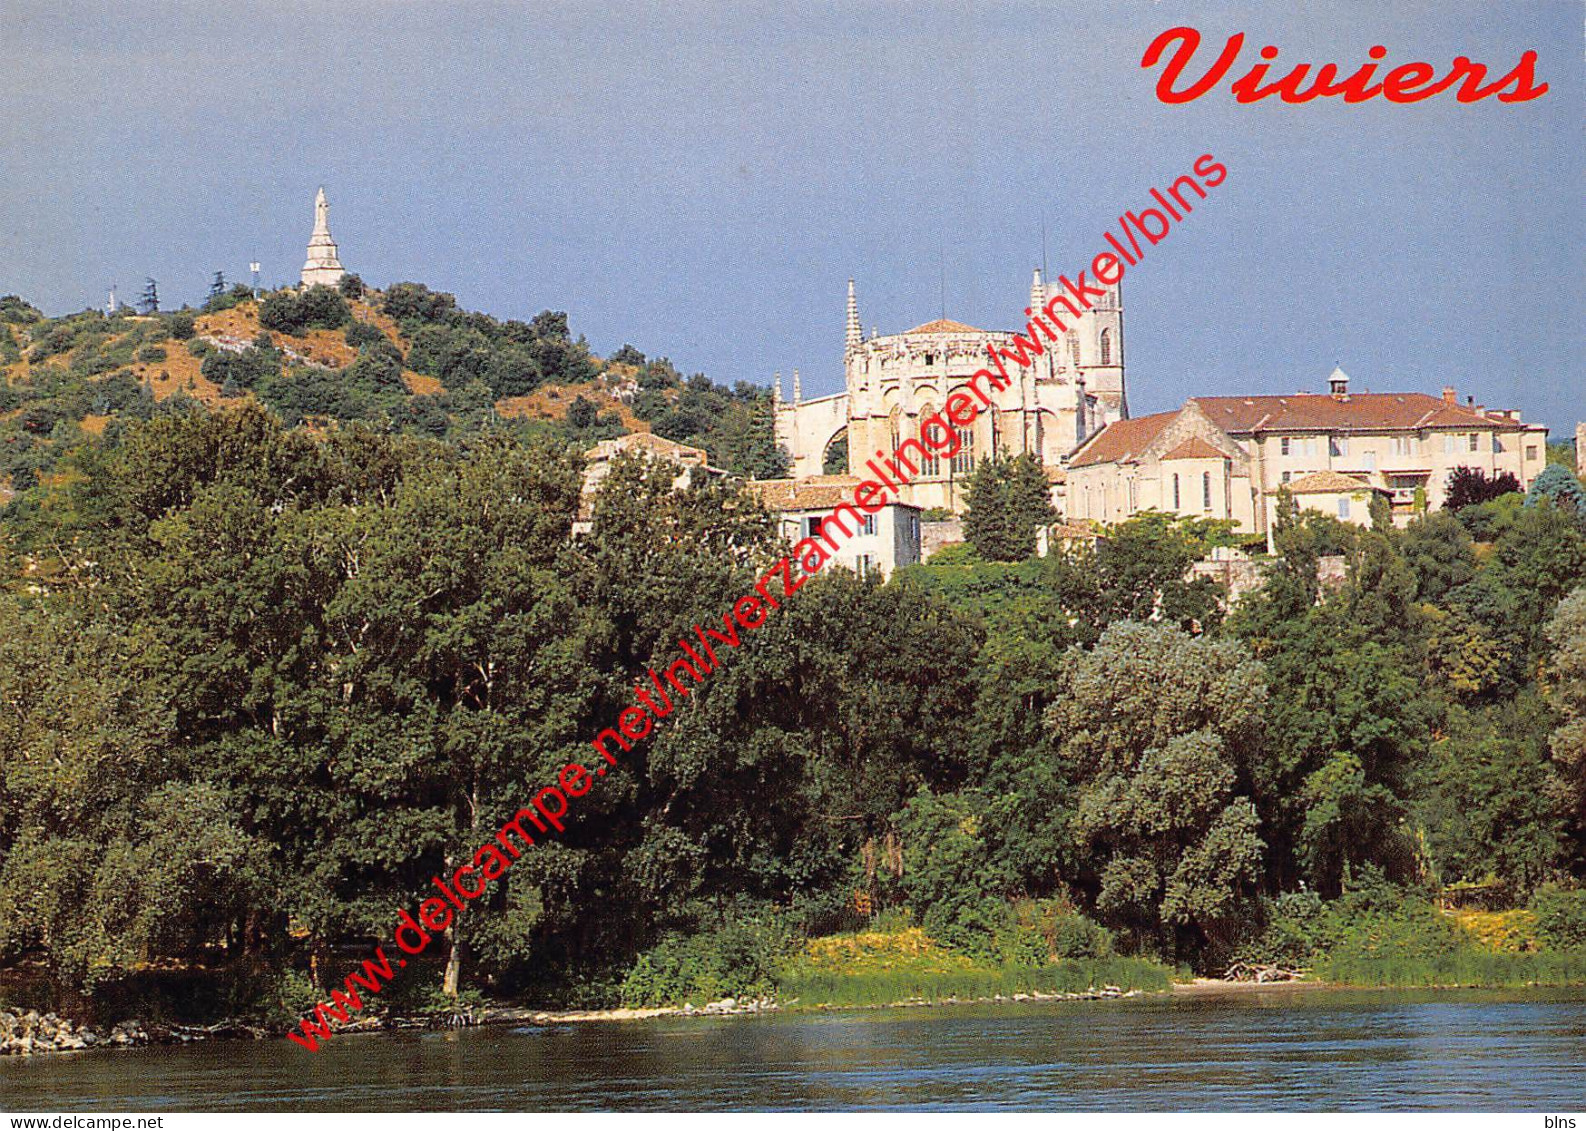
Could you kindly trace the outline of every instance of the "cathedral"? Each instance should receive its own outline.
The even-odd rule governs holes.
[[[982,330],[944,317],[894,335],[863,335],[853,280],[848,283],[844,392],[804,401],[797,370],[794,374],[791,403],[783,400],[780,375],[775,379],[775,432],[778,443],[790,455],[795,479],[830,473],[865,474],[864,462],[877,452],[888,456],[903,438],[918,435],[921,420],[935,412],[978,371],[992,365],[991,348],[1017,349],[1014,331]],[[1110,423],[1129,416],[1125,391],[1121,296],[1115,286],[1057,342],[1028,331],[1022,336],[1036,339],[1042,351],[1029,368],[1007,363],[1010,387],[993,393],[994,405],[958,434],[963,446],[955,457],[927,460],[919,478],[905,490],[904,501],[920,507],[962,511],[968,479],[978,461],[991,456],[1036,455],[1055,484],[1061,482],[1061,468],[1067,454]],[[1038,314],[1060,288],[1046,285],[1037,269],[1030,292],[1030,310]]]

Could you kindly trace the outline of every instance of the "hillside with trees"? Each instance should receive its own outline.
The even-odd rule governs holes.
[[[256,293],[247,287],[216,288],[202,309],[139,314],[124,306],[113,317],[95,309],[51,319],[17,296],[0,297],[0,499],[57,475],[72,449],[107,432],[112,443],[129,424],[186,412],[196,404],[211,408],[251,401],[266,406],[290,425],[326,426],[358,420],[382,432],[453,439],[508,425],[523,437],[546,435],[577,446],[640,429],[705,448],[713,463],[737,474],[772,478],[786,467],[772,438],[770,392],[742,381],[729,390],[698,374],[685,378],[665,358],[649,359],[629,345],[603,360],[572,334],[566,313],[546,310],[527,322],[463,311],[451,295],[400,282],[381,292],[367,289],[355,275],[340,287]]]

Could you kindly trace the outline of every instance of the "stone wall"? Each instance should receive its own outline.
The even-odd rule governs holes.
[[[963,523],[959,518],[945,521],[921,521],[921,561],[929,561],[934,554],[947,546],[964,542]]]
[[[1225,586],[1230,605],[1261,586],[1265,565],[1272,559],[1254,559],[1238,557],[1221,560],[1206,560],[1194,563],[1191,569],[1191,577],[1209,577]],[[1336,588],[1344,582],[1347,571],[1347,560],[1343,555],[1322,556],[1318,562],[1318,581],[1324,589]]]

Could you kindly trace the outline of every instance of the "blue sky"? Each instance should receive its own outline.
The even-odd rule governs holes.
[[[980,326],[1014,326],[1042,247],[1053,271],[1083,267],[1113,220],[1211,151],[1230,168],[1228,180],[1126,279],[1125,324],[1130,403],[1136,413],[1172,407],[1190,395],[1318,390],[1335,364],[1370,389],[1458,389],[1562,429],[1586,414],[1582,12],[1579,2],[1226,4],[876,3],[572,5],[318,2],[101,5],[5,0],[0,15],[0,292],[21,292],[54,314],[100,302],[112,281],[130,298],[154,275],[168,305],[199,300],[215,269],[239,280],[257,257],[267,283],[295,280],[311,225],[314,188],[325,184],[344,263],[375,284],[418,279],[503,318],[562,308],[599,353],[629,342],[721,381],[759,381],[800,366],[807,397],[840,389],[845,281],[856,277],[864,324],[891,333],[938,316],[946,314]],[[1502,75],[1530,48],[1550,93],[1527,104],[1483,102],[1235,104],[1224,87],[1186,106],[1160,104],[1139,56],[1162,29],[1196,25],[1213,51],[1236,30],[1248,36],[1236,77],[1269,42],[1283,63],[1338,62],[1346,75],[1380,42],[1393,64],[1468,55]]]

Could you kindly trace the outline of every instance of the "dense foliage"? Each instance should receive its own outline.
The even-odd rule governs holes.
[[[836,570],[809,583],[586,797],[564,836],[539,844],[453,927],[432,967],[413,962],[393,995],[483,991],[576,1003],[653,1003],[775,991],[840,999],[1160,982],[1143,955],[1219,973],[1235,958],[1285,961],[1357,980],[1416,978],[1575,976],[1586,865],[1586,534],[1559,489],[1361,529],[1283,506],[1261,586],[1234,605],[1193,564],[1233,538],[1226,526],[1149,514],[1034,559],[1035,469],[986,465],[996,539],[903,570],[887,584]],[[508,324],[460,312],[448,296],[402,284],[379,295],[380,311],[334,332],[358,354],[323,395],[366,398],[325,414],[289,334],[222,343],[176,337],[180,317],[50,320],[2,299],[0,331],[32,355],[16,435],[50,438],[50,464],[0,514],[0,961],[47,974],[59,1003],[83,1010],[171,967],[204,970],[214,1007],[278,1018],[365,943],[587,743],[694,624],[714,624],[780,552],[769,516],[719,479],[678,492],[668,469],[619,458],[593,499],[588,533],[572,531],[583,501],[578,443],[613,423],[590,399],[554,428],[513,425],[494,414],[491,382],[563,379],[597,365],[556,314]],[[636,383],[635,412],[722,462],[775,468],[762,394],[720,389],[625,347],[615,375]],[[208,410],[115,377],[140,350],[199,347],[204,379],[244,393]],[[1532,951],[1489,962],[1430,900],[1461,890],[1527,914]],[[460,382],[438,428],[403,426],[409,370]],[[98,396],[114,413],[97,437],[74,423]],[[1343,580],[1323,584],[1318,563],[1342,556]],[[840,953],[817,943],[876,936]],[[863,977],[838,990],[849,957]]]

